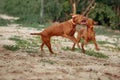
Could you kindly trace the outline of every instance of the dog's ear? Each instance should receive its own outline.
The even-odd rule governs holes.
[[[74,18],[79,14],[75,14],[71,13],[70,16],[71,14],[72,18]]]
[[[76,16],[77,15],[72,15],[72,18],[75,18]]]
[[[76,19],[76,17],[80,16],[75,14],[73,16],[72,14],[72,19]]]

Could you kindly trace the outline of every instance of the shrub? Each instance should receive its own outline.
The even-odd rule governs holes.
[[[118,24],[119,23],[119,19],[117,17],[115,13],[112,9],[113,8],[105,4],[101,3],[97,3],[97,5],[95,9],[96,10],[94,10],[91,12],[90,17],[97,21],[99,21],[97,22],[101,25],[103,25],[110,28],[115,29],[119,29],[120,30],[119,26],[115,24]]]

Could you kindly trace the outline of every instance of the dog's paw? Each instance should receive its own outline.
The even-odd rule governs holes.
[[[101,50],[99,49],[101,48],[96,48],[97,51]]]

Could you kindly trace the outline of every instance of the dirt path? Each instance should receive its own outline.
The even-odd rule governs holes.
[[[0,80],[120,80],[120,51],[116,51],[116,50],[113,51],[107,48],[101,46],[103,46],[104,45],[100,45],[101,50],[98,52],[102,52],[104,54],[110,56],[107,59],[99,58],[91,56],[78,52],[73,52],[69,50],[67,51],[62,50],[62,48],[66,46],[70,46],[71,48],[72,43],[67,39],[59,37],[55,37],[53,38],[58,40],[53,43],[52,47],[54,47],[54,51],[58,54],[56,55],[49,55],[48,49],[45,49],[45,53],[41,55],[42,52],[39,51],[39,53],[27,53],[20,50],[16,51],[5,50],[7,49],[3,48],[3,45],[10,45],[15,44],[15,42],[8,39],[13,36],[20,36],[23,38],[33,38],[33,36],[30,36],[29,33],[37,31],[37,30],[30,28],[24,28],[17,24],[14,24],[10,25],[6,26],[8,27],[2,26],[4,27],[0,27]],[[100,35],[98,36],[97,34],[97,40],[101,40],[116,41],[112,38],[107,36]],[[92,43],[85,48],[89,49],[94,48],[93,47]],[[106,44],[107,46],[111,46],[115,47],[115,46],[110,44]]]

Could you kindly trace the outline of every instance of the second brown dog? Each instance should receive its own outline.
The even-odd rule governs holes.
[[[99,50],[99,48],[96,42],[95,33],[94,28],[94,24],[96,24],[96,23],[93,19],[87,18],[86,18],[85,22],[86,20],[86,24],[87,28],[82,28],[76,31],[78,32],[77,37],[77,39],[78,43],[81,39],[82,37],[84,40],[84,41],[82,44],[81,42],[82,52],[85,53],[84,45],[87,45],[89,43],[87,42],[93,41],[95,45],[96,50]],[[76,44],[75,42],[72,48],[72,50],[74,50],[75,44]]]

